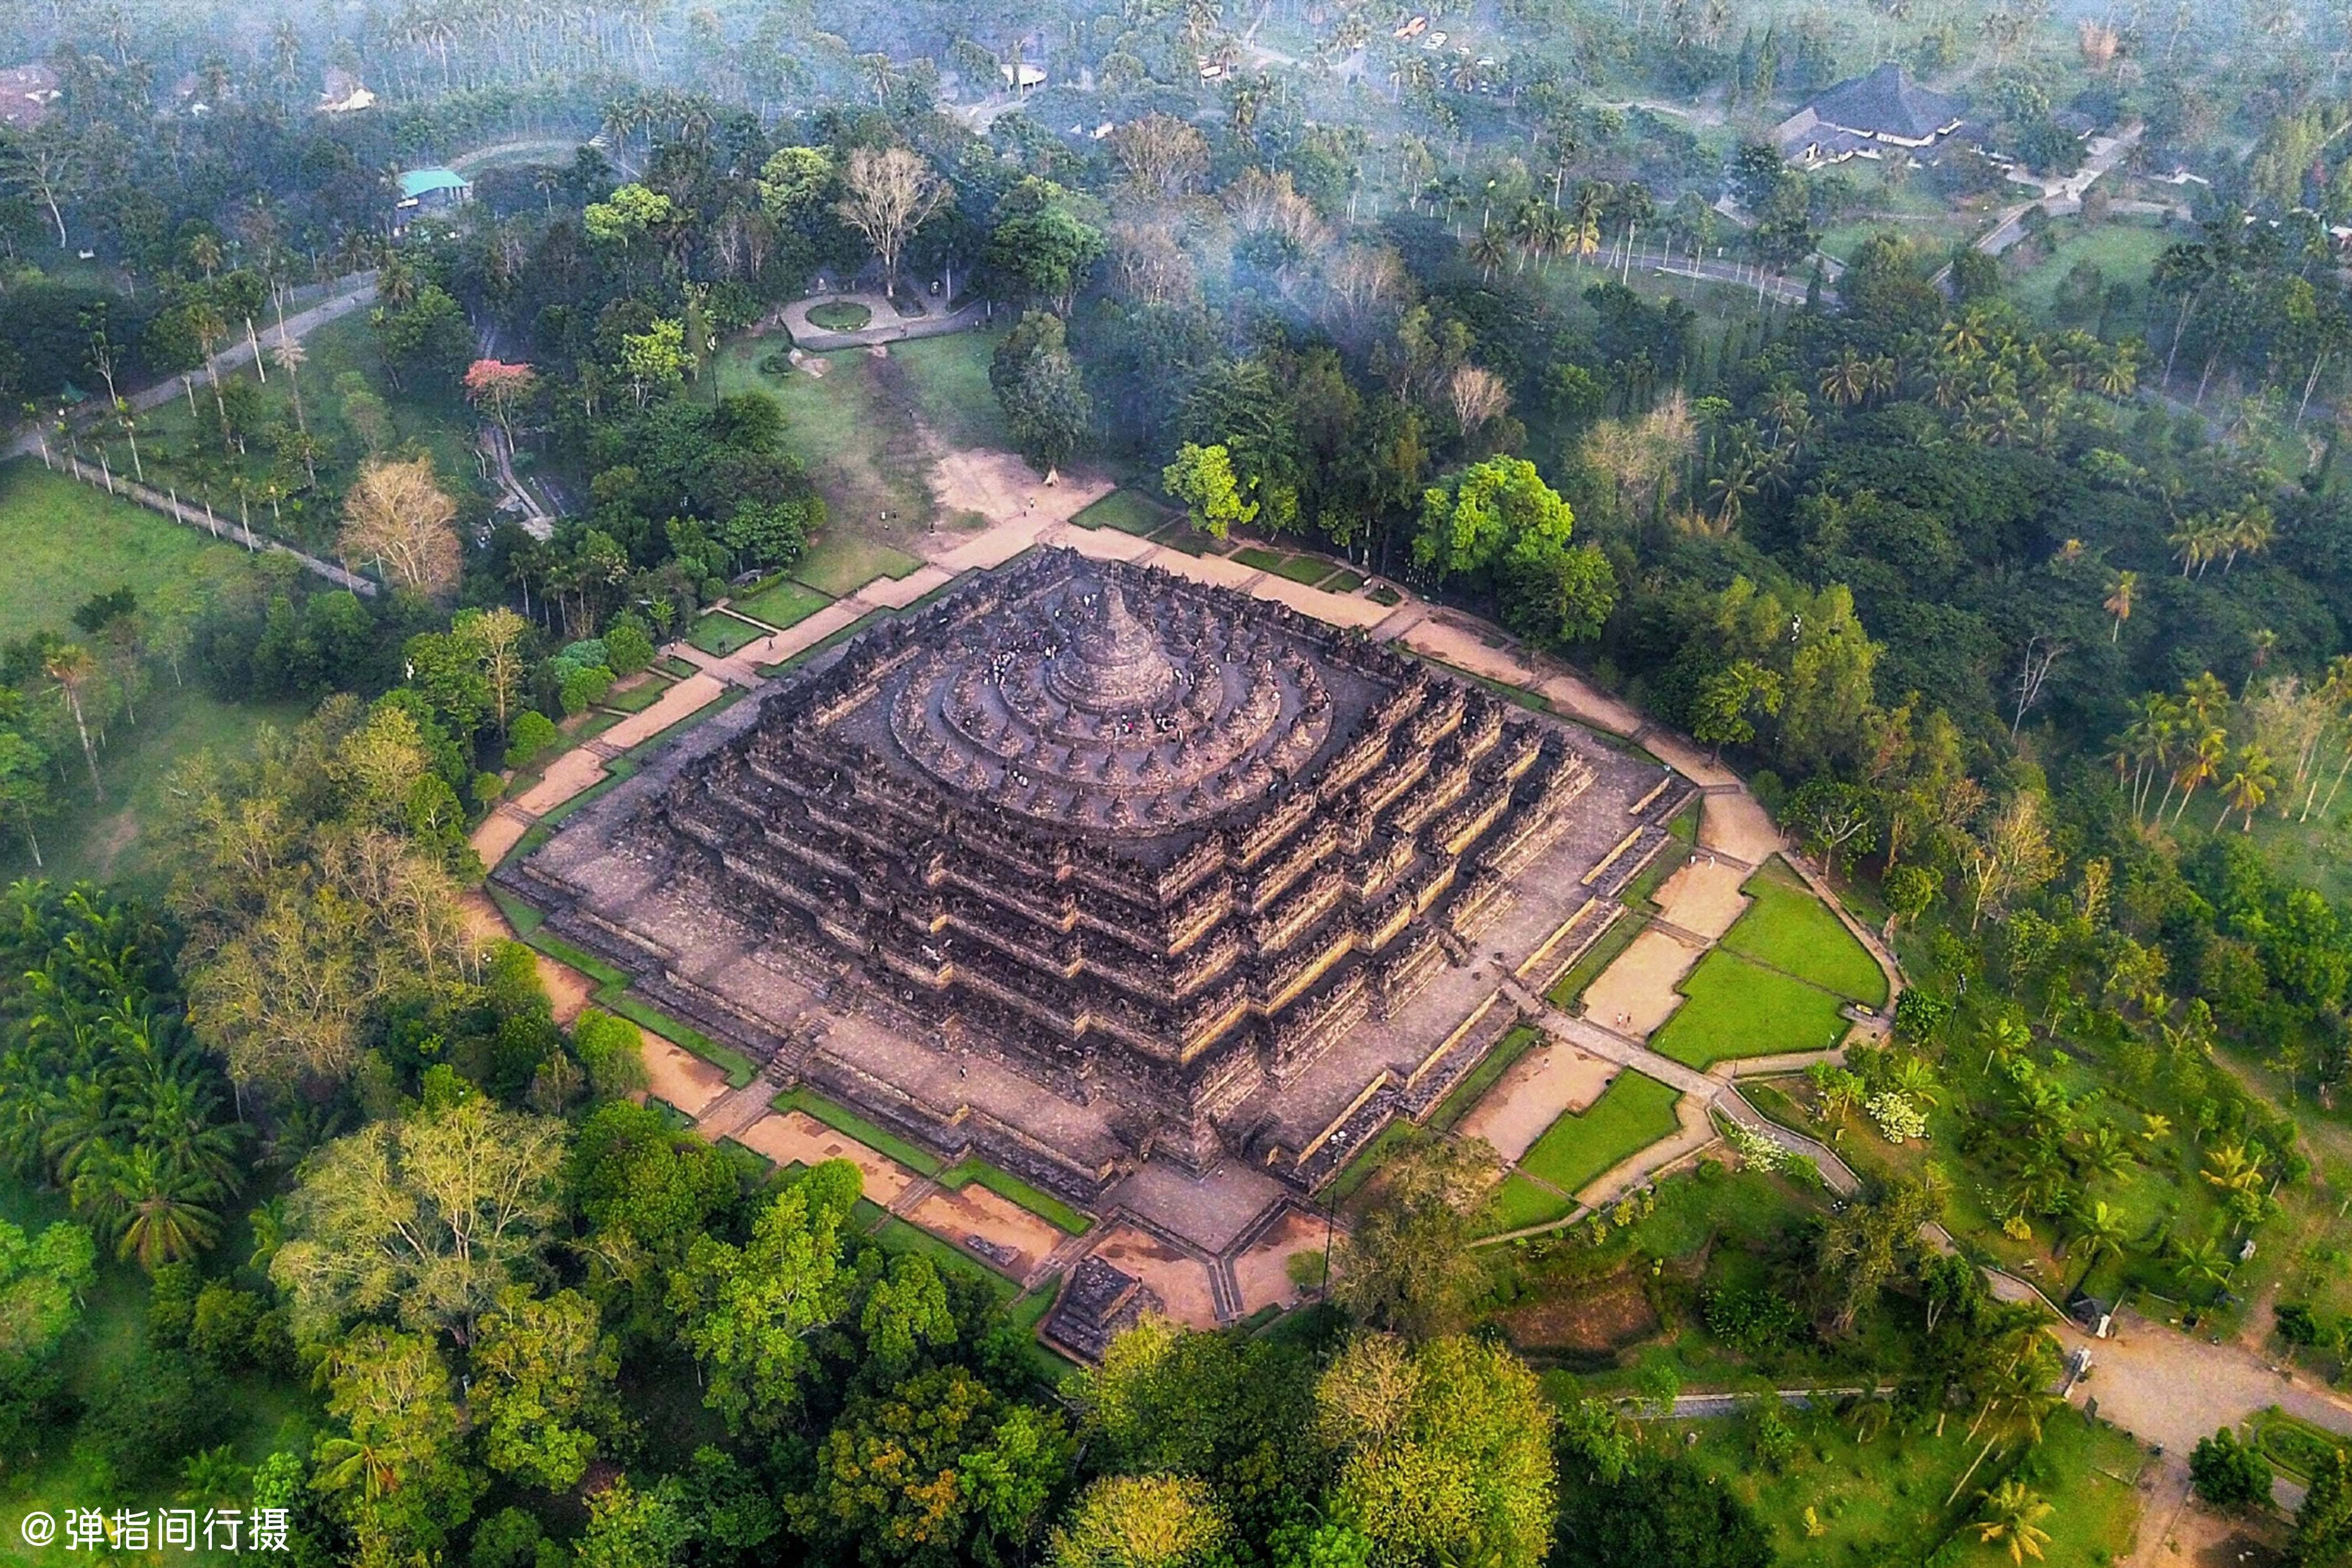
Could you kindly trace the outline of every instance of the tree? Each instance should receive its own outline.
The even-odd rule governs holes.
[[[1485,1270],[1468,1249],[1471,1218],[1484,1206],[1501,1169],[1494,1151],[1483,1139],[1430,1139],[1418,1141],[1389,1160],[1377,1199],[1336,1249],[1333,1298],[1360,1323],[1418,1336],[1445,1333],[1459,1327],[1469,1300],[1484,1281]]]
[[[814,1364],[809,1333],[836,1321],[847,1306],[851,1281],[842,1260],[842,1227],[859,1191],[856,1167],[845,1161],[827,1161],[777,1195],[753,1222],[750,1241],[740,1248],[709,1235],[697,1237],[670,1282],[671,1307],[682,1323],[680,1341],[702,1364],[709,1381],[704,1401],[724,1417],[731,1430],[777,1430],[790,1419],[799,1400],[801,1380]]]
[[[565,1290],[542,1299],[520,1285],[501,1289],[496,1308],[479,1321],[472,1357],[474,1379],[468,1396],[477,1420],[484,1429],[484,1458],[492,1469],[554,1492],[573,1488],[598,1450],[597,1432],[612,1428],[620,1415],[614,1383],[620,1362],[616,1344],[602,1332],[595,1304],[576,1291]]]
[[[2039,790],[2020,789],[1983,830],[1965,840],[1961,851],[1961,874],[1972,892],[1971,931],[1977,928],[1985,912],[2004,908],[2010,899],[2040,886],[2057,874],[2063,859],[2050,843],[2043,799]]]
[[[1631,1457],[1606,1468],[1593,1464],[1580,1452],[1573,1462],[1585,1474],[1566,1473],[1554,1562],[1558,1568],[1618,1568],[1636,1564],[1674,1564],[1675,1568],[1770,1568],[1777,1560],[1769,1531],[1735,1492],[1678,1455]]]
[[[576,1547],[573,1560],[583,1568],[676,1568],[694,1536],[694,1522],[685,1511],[677,1477],[667,1478],[650,1490],[640,1490],[621,1475],[589,1496],[589,1520]]]
[[[96,659],[79,644],[65,643],[54,646],[44,660],[43,671],[56,685],[74,721],[95,795],[101,802],[105,798],[97,767],[89,716],[89,702],[102,677]]]
[[[1850,869],[1852,861],[1875,848],[1877,831],[1873,802],[1867,791],[1854,785],[1824,777],[1809,780],[1790,798],[1782,812],[1783,821],[1797,832],[1807,850],[1826,867],[1843,866]]]
[[[477,1095],[441,1109],[421,1111],[402,1121],[377,1123],[321,1148],[288,1200],[288,1239],[270,1264],[270,1278],[287,1292],[298,1337],[322,1340],[351,1317],[390,1311],[410,1328],[470,1328],[498,1301],[499,1291],[530,1270],[561,1209],[557,1182],[567,1131],[560,1121],[501,1110]]]
[[[2134,609],[2138,582],[2138,573],[2124,570],[2116,573],[2112,582],[2108,595],[2103,601],[2103,607],[2112,619],[2111,643],[2118,640],[2121,626],[2130,618]]]
[[[951,191],[920,155],[904,147],[879,148],[853,148],[840,175],[844,194],[835,206],[838,215],[864,238],[882,266],[887,297],[894,298],[898,262],[908,237],[946,201]]]
[[[1234,472],[1227,447],[1222,444],[1202,446],[1187,441],[1179,447],[1175,460],[1162,469],[1162,483],[1170,495],[1184,503],[1192,527],[1218,539],[1225,538],[1233,526],[1248,524],[1259,515],[1260,502],[1246,496]]]
[[[2343,1448],[2336,1448],[2318,1462],[2304,1501],[2297,1511],[2287,1551],[2288,1561],[2298,1568],[2317,1568],[2338,1562],[2352,1542],[2352,1458]]]
[[[1777,714],[1783,705],[1785,686],[1780,674],[1749,660],[1738,660],[1707,678],[1701,687],[1693,709],[1692,737],[1711,747],[1710,761],[1718,761],[1725,744],[1745,744],[1756,737],[1752,714]]]
[[[1447,486],[1433,486],[1423,492],[1420,520],[1412,545],[1414,562],[1442,578],[1483,572],[1530,538],[1567,545],[1575,521],[1569,505],[1543,481],[1532,464],[1521,458],[1496,456],[1468,466]]]
[[[1001,199],[985,256],[990,267],[1001,277],[1015,284],[1018,291],[1048,301],[1056,316],[1066,317],[1087,273],[1107,251],[1102,232],[1073,212],[1070,193],[1050,182],[1029,175]]]
[[[65,1221],[53,1222],[36,1235],[0,1220],[0,1368],[9,1368],[52,1351],[80,1319],[84,1299],[95,1284],[95,1243],[87,1227]]]
[[[1182,1476],[1108,1476],[1095,1480],[1081,1493],[1050,1537],[1046,1556],[1051,1568],[1212,1568],[1224,1561],[1230,1528],[1212,1490],[1196,1478]]]
[[[540,381],[536,371],[528,363],[507,363],[488,357],[475,361],[466,372],[461,385],[469,402],[489,413],[511,444],[515,413],[535,393]]]
[[[1502,600],[1505,622],[1516,631],[1538,641],[1567,645],[1597,639],[1618,601],[1617,572],[1606,556],[1591,545],[1570,549],[1544,532],[1524,534],[1503,559]]]
[[[2042,1546],[2051,1537],[2039,1522],[2053,1512],[2053,1506],[2030,1490],[2021,1479],[2013,1476],[1986,1494],[1974,1527],[1979,1531],[1979,1543],[2005,1545],[2014,1563],[2021,1564],[2028,1556],[2039,1562],[2043,1556]]]
[[[42,748],[14,729],[0,729],[0,821],[22,833],[37,869],[44,865],[36,823],[56,813],[57,805],[48,785],[49,758]]]
[[[2223,1427],[2197,1442],[2189,1462],[2193,1487],[2199,1498],[2211,1507],[2229,1512],[2243,1512],[2265,1506],[2273,1497],[2273,1469],[2258,1448],[2241,1440],[2234,1429]]]
[[[1551,1410],[1534,1375],[1507,1350],[1468,1338],[1437,1338],[1416,1348],[1391,1335],[1364,1333],[1348,1343],[1318,1384],[1316,1423],[1338,1466],[1329,1506],[1369,1537],[1376,1561],[1404,1563],[1486,1562],[1499,1568],[1530,1568],[1543,1560],[1550,1541],[1554,1495]]]
[[[329,1383],[328,1413],[342,1424],[342,1435],[320,1438],[314,1453],[317,1489],[336,1499],[355,1527],[363,1560],[388,1562],[432,1554],[467,1521],[482,1483],[463,1458],[464,1418],[454,1396],[452,1376],[436,1346],[424,1336],[368,1324],[331,1349],[323,1366]]]
[[[344,501],[345,519],[338,547],[348,560],[378,562],[394,583],[436,597],[455,590],[462,565],[462,549],[453,525],[457,507],[437,484],[429,455],[409,460],[376,459],[363,464]]]
[[[1060,1416],[1003,1401],[961,1366],[927,1370],[883,1396],[855,1401],[817,1448],[813,1484],[801,1507],[806,1528],[818,1542],[840,1550],[853,1549],[868,1567],[934,1562],[1017,1560],[1041,1524],[1045,1505],[1067,1475],[1074,1451]]]
[[[621,338],[620,370],[628,380],[642,409],[656,391],[671,391],[682,383],[694,361],[686,340],[684,324],[674,318],[652,320],[645,332],[625,334]]]
[[[1057,316],[1029,310],[998,346],[991,361],[990,377],[1017,450],[1040,473],[1050,473],[1069,460],[1092,422],[1093,405],[1066,344],[1064,323]]]
[[[412,378],[433,378],[442,391],[462,374],[476,344],[473,330],[457,301],[436,284],[425,283],[408,304],[378,306],[371,317],[383,360],[395,386],[404,385]]]
[[[1849,1333],[1862,1312],[1869,1307],[1918,1252],[1920,1226],[1934,1217],[1934,1202],[1925,1187],[1908,1180],[1897,1182],[1867,1199],[1853,1202],[1824,1223],[1817,1250],[1822,1274],[1834,1291],[1832,1322],[1835,1333]]]

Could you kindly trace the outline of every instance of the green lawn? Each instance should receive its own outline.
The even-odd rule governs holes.
[[[1133,489],[1122,488],[1114,490],[1076,514],[1070,520],[1075,526],[1090,529],[1107,527],[1129,535],[1146,536],[1168,523],[1168,514]]]
[[[1829,1049],[1848,1027],[1841,1015],[1841,998],[1817,987],[1751,963],[1718,948],[1706,954],[1678,988],[1687,998],[1650,1042],[1653,1050],[1700,1071],[1721,1060]]]
[[[792,571],[793,580],[834,598],[845,597],[877,578],[902,579],[919,569],[923,563],[918,557],[856,534],[829,528],[824,538],[807,553]]]
[[[935,1155],[803,1086],[772,1102],[773,1110],[795,1109],[919,1174],[930,1177],[940,1175],[942,1164]]]
[[[1678,1124],[1675,1109],[1679,1092],[1667,1084],[1630,1070],[1621,1072],[1586,1112],[1560,1115],[1519,1161],[1520,1168],[1565,1193],[1572,1195],[1631,1155],[1676,1131]]]
[[[941,1186],[957,1190],[974,1184],[1043,1218],[1070,1235],[1082,1235],[1093,1226],[1087,1216],[1021,1178],[984,1160],[969,1157],[939,1176]]]
[[[722,611],[713,610],[698,619],[688,633],[688,642],[698,650],[714,655],[724,656],[769,635],[767,629]]]
[[[1874,1008],[1885,1004],[1887,989],[1885,975],[1874,958],[1837,916],[1793,872],[1777,859],[1768,862],[1741,889],[1755,901],[1725,935],[1720,946],[1766,966],[1776,968]]]
[[[656,676],[649,675],[625,689],[617,687],[607,695],[604,706],[625,714],[638,713],[655,705],[670,687],[671,683]]]
[[[1246,547],[1234,551],[1232,559],[1239,564],[1261,570],[1278,571],[1287,559],[1283,553],[1258,547]]]
[[[2010,1560],[2004,1548],[1980,1544],[1969,1523],[1978,1513],[1983,1493],[2018,1469],[2018,1461],[2000,1453],[1981,1466],[1948,1509],[1944,1502],[1982,1445],[1970,1440],[1966,1422],[1927,1420],[1906,1431],[1896,1423],[1863,1443],[1853,1422],[1827,1412],[1789,1411],[1785,1416],[1799,1437],[1795,1456],[1778,1471],[1756,1461],[1749,1416],[1672,1424],[1675,1448],[1684,1448],[1679,1433],[1697,1435],[1688,1453],[1706,1470],[1751,1505],[1773,1534],[1781,1568],[1846,1568],[1850,1565],[1934,1562],[1941,1568],[1990,1568]],[[2144,1457],[2129,1437],[2066,1409],[2045,1424],[2043,1442],[2026,1462],[2032,1490],[2055,1507],[2041,1522],[2051,1537],[2042,1549],[2043,1563],[2078,1568],[2117,1562],[2130,1545],[2139,1506],[2131,1482]]]
[[[2165,247],[2181,235],[2158,220],[2135,216],[2086,226],[2079,218],[2054,224],[2049,231],[2050,251],[2011,282],[2007,294],[2031,314],[2046,312],[2057,290],[2074,266],[2086,262],[2098,267],[2108,284],[2127,283],[2137,294],[2144,291],[2151,267]]]
[[[888,1253],[919,1255],[929,1259],[942,1274],[953,1272],[985,1281],[1003,1304],[1009,1304],[1017,1293],[1017,1285],[971,1254],[906,1220],[894,1216],[885,1219],[872,1233],[874,1242]]]
[[[890,366],[900,371],[916,416],[950,445],[1009,450],[1013,444],[989,377],[992,357],[1005,333],[998,330],[975,330],[916,340],[892,345],[886,368],[886,385]]]
[[[180,581],[206,570],[231,572],[246,570],[247,553],[100,489],[44,469],[36,459],[24,459],[0,467],[0,643],[41,631],[68,632],[72,610],[89,596],[128,585],[145,599],[167,582]]]
[[[730,608],[780,630],[790,628],[832,601],[828,596],[788,578],[782,578],[750,596],[730,600]]]
[[[807,319],[812,325],[826,331],[845,332],[862,329],[870,322],[872,313],[866,305],[847,300],[827,300],[814,306],[807,311]]]
[[[1367,580],[1361,575],[1352,570],[1343,569],[1320,582],[1319,586],[1326,591],[1342,594],[1351,594],[1360,589]]]
[[[1486,1235],[1501,1234],[1547,1224],[1564,1218],[1573,1210],[1573,1202],[1519,1174],[1512,1173],[1496,1187],[1490,1206],[1483,1215],[1480,1228]]]

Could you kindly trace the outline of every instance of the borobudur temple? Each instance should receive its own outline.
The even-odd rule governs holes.
[[[1158,1155],[1194,1174],[1236,1160],[1310,1191],[1386,1120],[1425,1113],[1494,1044],[1512,1013],[1499,998],[1510,970],[1537,986],[1605,922],[1584,917],[1654,850],[1688,787],[1662,768],[1370,638],[1233,590],[1051,549],[966,580],[935,601],[876,625],[720,714],[571,821],[500,879],[548,912],[551,928],[628,968],[652,1000],[763,1058],[775,1082],[803,1082],[951,1157],[971,1150],[1086,1204]]]

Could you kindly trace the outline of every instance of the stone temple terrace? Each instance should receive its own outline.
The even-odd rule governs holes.
[[[975,1153],[1097,1214],[1119,1208],[1216,1253],[1250,1218],[1314,1192],[1394,1118],[1421,1118],[1491,1050],[1514,1015],[1503,991],[1514,977],[1538,988],[1568,966],[1605,923],[1591,917],[1657,849],[1692,787],[1659,765],[1386,645],[1230,589],[1050,549],[981,575],[770,682],[587,808],[500,877],[566,937],[631,972],[647,998],[763,1060],[769,1083],[806,1085],[950,1159]]]

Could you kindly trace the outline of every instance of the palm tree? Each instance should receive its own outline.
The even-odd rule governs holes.
[[[2053,1505],[2038,1497],[2014,1476],[1985,1495],[1983,1509],[1975,1523],[1981,1544],[2005,1543],[2014,1564],[2021,1564],[2029,1556],[2039,1562],[2043,1557],[2042,1546],[2051,1537],[2039,1522],[2053,1511]]]
[[[2234,772],[2223,787],[2224,809],[2216,821],[2216,831],[2231,811],[2243,813],[2242,832],[2250,832],[2252,817],[2277,786],[2277,775],[2269,755],[2260,745],[2249,743],[2238,751]]]
[[[2121,1256],[2126,1234],[2124,1216],[2104,1200],[2097,1200],[2085,1210],[2078,1205],[2074,1218],[2076,1231],[2075,1247],[2084,1256],[2083,1275],[2077,1280],[2077,1290],[2081,1289],[2102,1256]]]
[[[318,1474],[312,1485],[323,1492],[345,1491],[357,1484],[367,1500],[373,1502],[397,1484],[393,1451],[370,1440],[338,1437],[326,1440],[320,1445]]]
[[[2118,639],[2121,625],[2131,617],[2138,578],[2137,571],[2122,570],[2116,573],[2103,608],[2112,616],[2111,644]]]
[[[1480,231],[1470,238],[1464,251],[1467,259],[1479,267],[1483,280],[1491,281],[1494,277],[1509,260],[1510,247],[1504,233],[1500,229],[1489,227]]]
[[[1821,371],[1819,383],[1821,395],[1835,406],[1850,406],[1860,402],[1870,388],[1870,364],[1849,345],[1842,350],[1836,359]]]
[[[2138,1136],[2153,1149],[2161,1145],[2173,1132],[2173,1124],[2169,1118],[2158,1113],[2143,1113],[2143,1129]]]
[[[2214,1241],[2183,1241],[2176,1236],[2169,1245],[2175,1268],[2181,1279],[2190,1282],[2202,1282],[2218,1290],[2227,1285],[2231,1266],[2227,1257]]]
[[[110,1162],[106,1171],[103,1211],[120,1228],[116,1255],[126,1260],[135,1259],[150,1274],[163,1263],[189,1260],[217,1241],[222,1223],[214,1204],[221,1195],[221,1185],[199,1171],[175,1168],[160,1149],[142,1144]],[[76,1183],[79,1197],[83,1184]]]
[[[95,758],[94,746],[87,719],[85,697],[100,676],[100,667],[94,657],[81,645],[68,643],[55,648],[44,663],[44,673],[57,684],[75,720],[95,795],[102,802],[105,798]]]
[[[2197,788],[2218,777],[2228,755],[2226,732],[2218,727],[2210,727],[2200,735],[2175,771],[2173,781],[2183,789],[2180,802],[2175,811],[2173,821],[2179,822]]]

